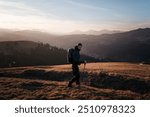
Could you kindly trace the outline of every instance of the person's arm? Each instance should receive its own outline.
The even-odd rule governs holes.
[[[80,58],[80,54],[75,52],[73,54],[73,59],[74,63],[80,65],[82,63],[86,64],[86,60]]]

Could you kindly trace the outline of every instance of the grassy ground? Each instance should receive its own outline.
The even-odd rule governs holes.
[[[68,82],[72,76],[71,69],[70,65],[46,66],[27,67],[5,68],[0,68],[0,99],[35,99],[39,100],[48,99],[101,99],[150,99],[150,65],[146,65],[127,63],[89,63],[86,67],[85,71],[83,71],[84,66],[82,65],[80,66],[81,76],[81,82],[82,80],[81,88],[76,87],[74,83],[73,88],[66,88]]]

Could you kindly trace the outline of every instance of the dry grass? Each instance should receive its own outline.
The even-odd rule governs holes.
[[[81,73],[82,79],[81,77],[82,84],[80,89],[75,86],[75,84],[73,88],[67,88],[67,83],[71,78],[72,74],[71,73],[71,65],[49,66],[26,67],[10,68],[0,68],[0,99],[34,99],[38,100],[49,99],[150,99],[150,65],[143,65],[127,63],[91,63],[87,65],[85,72],[83,72],[83,65],[80,66]]]
[[[55,99],[53,100],[60,99],[141,99],[141,96],[138,94],[130,91],[118,90],[100,88],[96,88],[84,85],[82,85],[80,89],[76,87],[72,88],[66,88],[67,82],[48,81],[35,80],[31,80],[14,78],[6,78],[6,77],[0,79],[1,86],[0,87],[1,88],[0,93],[0,99],[33,99],[40,100]]]

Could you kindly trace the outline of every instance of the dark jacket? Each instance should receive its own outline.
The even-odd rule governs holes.
[[[78,49],[78,45],[77,47],[76,45],[73,53],[73,64],[81,65],[79,64],[84,63],[84,62],[85,61],[81,60],[80,55],[80,49]]]

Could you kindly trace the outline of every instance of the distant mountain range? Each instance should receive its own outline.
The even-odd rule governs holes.
[[[94,51],[94,55],[102,59],[106,59],[106,58],[113,61],[126,61],[137,62],[146,61],[150,61],[150,28],[145,28],[147,29],[139,29],[126,32],[122,33],[106,35],[102,35],[95,39],[88,41],[87,46],[89,47],[87,47],[89,51],[86,53],[92,54]]]
[[[128,61],[137,62],[146,61],[150,61],[150,28],[145,28],[143,29],[138,29],[125,32],[119,32],[111,34],[103,34],[99,35],[91,34],[83,34],[63,35],[55,35],[47,33],[36,31],[31,31],[27,30],[23,31],[4,31],[0,30],[0,41],[4,41],[9,40],[7,41],[25,40],[39,42],[48,43],[53,46],[66,49],[73,47],[79,42],[83,43],[83,49],[84,50],[80,51],[86,55],[92,56],[101,59],[99,60],[116,61]]]
[[[102,30],[98,31],[94,30],[84,31],[77,30],[70,33],[71,34],[80,34],[93,35],[97,35],[108,34],[121,33],[123,31],[115,30]]]
[[[91,56],[97,57],[98,58],[102,60],[115,61],[128,61],[133,62],[150,61],[150,28],[147,28],[143,29],[138,29],[126,32],[120,33],[111,34],[95,35],[74,35],[66,36],[62,43],[61,47],[69,48],[68,47],[73,45],[78,42],[82,42],[84,46],[83,51],[83,53],[85,53]]]

